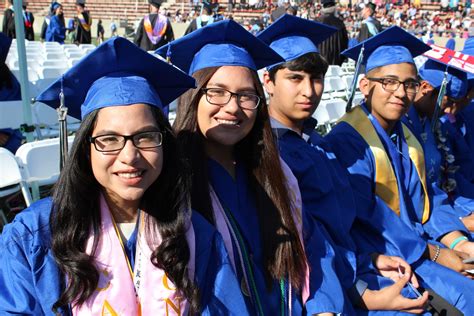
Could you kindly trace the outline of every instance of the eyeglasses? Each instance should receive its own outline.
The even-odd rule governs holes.
[[[235,93],[222,88],[203,88],[202,90],[206,96],[206,99],[210,104],[222,106],[228,104],[233,96],[235,96],[238,104],[241,108],[246,109],[252,110],[257,108],[260,103],[261,98],[257,95],[252,93]]]
[[[149,149],[159,147],[162,145],[163,136],[161,132],[157,131],[149,131],[147,132],[140,132],[133,135],[119,135],[115,134],[101,135],[93,137],[89,137],[89,141],[93,144],[96,150],[100,152],[114,152],[122,150],[125,146],[127,140],[131,140],[134,146],[139,149]]]
[[[386,91],[388,92],[392,92],[392,93],[398,90],[401,84],[403,84],[406,93],[412,95],[416,94],[418,92],[420,85],[419,81],[409,80],[403,82],[397,79],[391,78],[372,78],[368,77],[367,80],[378,82],[382,84],[382,88]]]

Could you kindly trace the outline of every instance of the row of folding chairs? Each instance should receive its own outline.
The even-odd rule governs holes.
[[[313,114],[313,118],[317,119],[318,126],[322,127],[325,133],[329,132],[334,124],[336,124],[342,116],[346,113],[346,109],[347,101],[343,99],[339,98],[328,100],[321,100],[316,110]],[[353,106],[359,104],[363,99],[363,94],[356,94],[353,99],[352,104]]]
[[[27,206],[29,206],[36,199],[40,197],[34,194],[40,187],[53,185],[57,180],[59,175],[60,153],[59,139],[55,138],[27,143],[22,145],[17,151],[15,155],[6,149],[0,147],[0,198],[3,199],[13,194],[21,192]],[[7,218],[3,209],[0,209],[0,232],[3,225],[7,223]],[[75,137],[71,136],[68,139],[69,149]]]

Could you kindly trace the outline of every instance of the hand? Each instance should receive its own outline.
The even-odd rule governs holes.
[[[471,232],[474,232],[474,213],[469,214],[471,215],[461,218],[461,219],[466,228]]]
[[[393,285],[386,287],[381,290],[375,291],[367,289],[362,296],[362,300],[365,307],[369,310],[384,310],[403,311],[408,313],[419,314],[424,313],[424,308],[428,300],[428,293],[426,290],[420,298],[414,299],[405,298],[400,294],[405,285],[407,284],[410,279],[410,274],[406,274],[397,280]]]
[[[442,265],[460,273],[474,280],[474,275],[469,274],[464,271],[467,270],[474,269],[474,264],[466,264],[461,261],[470,257],[465,253],[453,250],[446,248],[441,248],[440,253],[436,262]],[[430,250],[430,256],[432,260],[435,252],[435,246],[429,244]]]
[[[464,241],[460,241],[454,248],[454,250],[464,253],[468,255],[468,257],[474,257],[474,243],[466,240],[462,240]]]
[[[417,289],[419,285],[416,276],[412,272],[410,265],[406,261],[399,257],[382,255],[383,254],[376,254],[372,256],[373,263],[374,265],[382,276],[389,278],[396,282],[404,275],[410,275],[410,281]]]

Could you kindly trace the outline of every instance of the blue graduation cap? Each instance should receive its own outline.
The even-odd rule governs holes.
[[[336,28],[320,23],[297,17],[289,14],[285,14],[279,18],[266,29],[256,36],[267,44],[281,56],[285,59],[286,62],[296,59],[308,53],[319,53],[317,45],[325,40],[337,32]],[[277,65],[273,65],[267,68],[270,68]]]
[[[110,106],[127,105],[142,103],[161,108],[166,114],[168,104],[190,88],[195,88],[195,80],[175,67],[142,50],[126,39],[119,37],[114,37],[98,47],[69,70],[60,78],[53,83],[37,97],[37,101],[43,102],[54,108],[58,108],[60,104],[60,92],[63,91],[65,104],[70,115],[76,118],[83,118],[93,110]]]
[[[155,53],[165,57],[169,58],[172,63],[187,73],[192,74],[198,70],[209,67],[220,66],[242,66],[247,67],[256,71],[267,66],[283,61],[283,59],[263,42],[254,36],[233,20],[226,20],[213,23],[191,33],[167,44],[157,49]]]
[[[445,76],[445,72],[447,72],[446,81],[447,79],[446,88],[446,95],[455,99],[463,98],[466,95],[468,86],[467,81],[467,74],[466,72],[439,61],[431,59],[427,59],[427,60],[422,66],[419,70],[419,75],[422,79],[427,81],[436,89],[440,89],[443,82]]]
[[[8,55],[9,50],[12,42],[12,39],[4,34],[5,33],[0,32],[0,62],[4,63],[5,62]]]
[[[364,41],[353,47],[342,52],[343,55],[354,60],[358,61],[362,52],[361,63],[366,66],[366,72],[378,67],[394,64],[407,63],[405,62],[414,64],[413,58],[431,49],[428,45],[424,43],[420,40],[397,26],[393,26]]]

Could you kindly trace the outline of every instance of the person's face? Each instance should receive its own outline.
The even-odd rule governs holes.
[[[162,147],[146,149],[139,149],[135,147],[131,140],[127,140],[123,149],[115,152],[98,152],[92,143],[90,147],[92,172],[103,189],[104,194],[118,205],[124,205],[137,204],[145,192],[161,173],[163,162],[163,151]],[[148,105],[142,104],[135,104],[128,106],[118,106],[102,108],[98,114],[92,136],[107,135],[133,135],[139,132],[152,131],[159,131],[159,128]]]
[[[56,9],[56,15],[59,15],[63,14],[63,8],[64,7],[60,6]]]
[[[370,78],[389,78],[398,80],[402,82],[413,81],[417,82],[417,74],[415,66],[410,63],[402,63],[383,66],[373,70],[366,75],[359,83],[360,90],[367,101],[367,105],[371,108],[371,113],[379,122],[385,128],[391,128],[402,116],[406,114],[415,97],[416,93],[408,94],[402,84],[393,92],[386,91],[380,82],[367,79]]]
[[[444,113],[449,114],[455,115],[464,109],[470,102],[467,96],[467,95],[463,97],[458,99],[445,95],[442,102],[441,108]]]
[[[324,88],[324,76],[315,77],[308,73],[303,71],[292,71],[287,68],[283,68],[276,72],[274,82],[270,80],[269,73],[264,73],[264,81],[265,87],[270,97],[270,103],[269,107],[271,115],[280,122],[291,128],[296,128],[299,126],[314,113],[320,101]]]
[[[224,105],[216,105],[209,103],[204,93],[199,100],[197,112],[197,119],[199,130],[205,138],[207,145],[216,146],[218,147],[223,146],[232,147],[248,135],[254,124],[257,114],[257,109],[250,110],[240,107],[235,96],[231,97],[230,101]],[[237,66],[221,66],[214,74],[204,88],[222,88],[235,93],[248,93],[257,94],[253,78],[249,69],[245,67]]]

